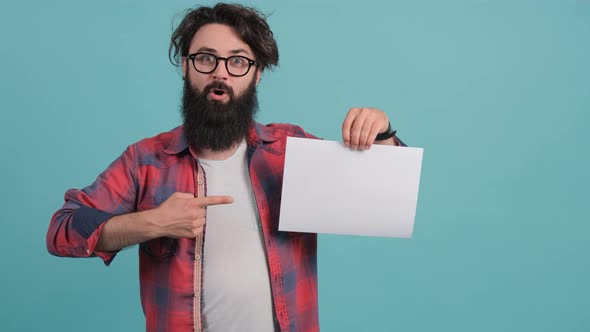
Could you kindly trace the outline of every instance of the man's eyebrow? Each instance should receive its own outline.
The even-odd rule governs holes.
[[[252,55],[248,51],[242,48],[238,49],[236,49],[229,52],[232,54],[245,53],[249,55]]]
[[[216,55],[217,51],[215,49],[206,47],[202,47],[198,49],[197,52],[204,52],[215,53]]]
[[[212,48],[206,47],[202,47],[198,49],[197,52],[207,52],[215,54],[218,54],[217,50]],[[248,55],[252,55],[247,50],[243,48],[238,48],[240,49],[237,49],[229,51],[229,53],[233,55],[241,53],[245,53]]]

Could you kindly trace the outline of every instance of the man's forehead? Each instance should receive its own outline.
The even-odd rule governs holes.
[[[229,26],[221,24],[206,24],[197,31],[193,37],[190,48],[191,52],[200,52],[198,51],[222,54],[235,54],[242,53],[252,55],[252,51],[248,44],[243,41],[235,29]]]

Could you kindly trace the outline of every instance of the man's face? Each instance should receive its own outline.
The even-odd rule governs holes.
[[[246,137],[258,107],[256,86],[261,73],[253,66],[245,75],[237,77],[229,74],[224,61],[220,61],[215,70],[211,71],[215,64],[213,55],[221,57],[244,56],[250,59],[254,58],[250,47],[239,39],[232,28],[218,24],[210,24],[202,27],[195,35],[191,44],[190,53],[207,52],[206,57],[201,59],[199,65],[200,72],[195,69],[191,60],[183,62],[183,70],[185,77],[182,103],[183,129],[185,136],[189,142],[197,151],[204,149],[219,151],[230,149]],[[234,58],[230,71],[235,74],[243,74],[247,68],[243,66],[244,62]]]
[[[244,56],[251,59],[256,60],[251,49],[247,44],[243,42],[233,28],[222,24],[206,24],[199,29],[195,34],[192,40],[189,50],[189,54],[200,52],[207,52],[219,57],[228,57],[236,55]],[[230,75],[226,68],[225,61],[220,60],[216,68],[213,72],[206,74],[201,73],[194,69],[191,59],[187,62],[185,58],[182,63],[182,67],[185,77],[196,91],[203,92],[206,87],[214,83],[221,82],[232,89],[235,97],[240,97],[253,81],[258,84],[260,77],[260,70],[253,65],[245,76],[238,77]],[[230,95],[226,92],[221,95],[218,95],[211,91],[207,95],[207,99],[212,102],[227,103],[230,99]],[[219,93],[224,91],[216,91]]]

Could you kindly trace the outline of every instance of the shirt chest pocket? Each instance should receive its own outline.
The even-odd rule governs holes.
[[[178,239],[175,239],[167,237],[162,237],[154,239],[141,243],[139,246],[141,251],[150,257],[157,259],[162,259],[173,256],[176,254],[178,246]]]
[[[187,154],[166,158],[148,159],[141,161],[145,173],[141,175],[145,180],[140,190],[140,198],[137,203],[138,211],[144,211],[156,208],[163,203],[176,192],[195,193],[195,167],[194,160]],[[174,238],[166,237],[160,237],[144,242],[139,245],[141,252],[150,257],[156,259],[163,259],[173,256],[177,253],[179,245],[179,240]]]

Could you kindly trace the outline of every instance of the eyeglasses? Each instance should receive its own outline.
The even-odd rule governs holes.
[[[198,53],[189,54],[187,58],[187,63],[190,58],[196,71],[204,74],[208,74],[214,72],[218,65],[220,60],[225,60],[225,68],[230,75],[237,77],[245,76],[249,71],[252,66],[258,66],[257,62],[246,57],[242,56],[219,57],[211,53],[197,52]]]

